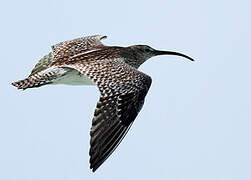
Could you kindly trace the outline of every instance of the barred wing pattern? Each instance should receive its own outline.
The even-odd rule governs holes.
[[[52,46],[52,52],[50,52],[38,61],[38,62],[32,70],[32,71],[29,76],[29,77],[48,68],[51,64],[56,62],[59,61],[66,61],[70,59],[70,57],[83,53],[87,53],[93,50],[97,50],[102,47],[104,47],[104,46],[101,42],[101,40],[106,38],[106,36],[102,35],[92,35],[94,36],[89,36],[78,38],[72,40],[61,42],[57,44]]]
[[[95,36],[91,36],[83,37],[67,41],[61,42],[53,46],[52,47],[53,54],[54,58],[54,61],[52,62],[62,61],[66,61],[71,57],[75,55],[77,55],[81,53],[88,53],[89,51],[99,49],[99,48],[104,46],[101,42],[101,40],[106,38],[106,36],[100,35],[93,35]]]
[[[95,110],[90,134],[91,138],[90,144],[91,146],[89,154],[90,154],[90,167],[94,172],[111,154],[116,148],[126,134],[142,107],[143,106],[145,97],[151,85],[151,78],[147,75],[141,72],[125,63],[123,59],[119,58],[104,59],[92,61],[88,60],[79,60],[77,57],[75,60],[57,64],[58,67],[67,67],[76,69],[84,75],[90,78],[94,82],[95,82],[99,89],[101,94]]]

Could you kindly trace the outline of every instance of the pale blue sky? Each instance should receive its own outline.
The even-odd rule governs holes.
[[[100,1],[64,0],[52,1],[48,0],[38,1],[25,0],[19,1],[10,0],[1,2],[0,11],[1,28],[0,33],[1,84],[0,155],[0,180],[49,180],[118,179],[122,180],[135,179],[210,180],[251,180],[251,82],[251,57],[250,53],[251,33],[251,0],[225,1],[179,1],[158,0],[150,1]],[[180,51],[196,59],[194,63],[179,57],[169,56],[154,57],[139,68],[152,77],[153,82],[144,106],[128,134],[113,155],[93,174],[89,169],[89,131],[95,105],[99,95],[97,88],[93,87],[70,86],[58,85],[20,91],[9,85],[13,81],[21,79],[28,75],[38,59],[48,52],[53,44],[78,37],[92,34],[103,34],[109,37],[103,42],[108,45],[117,45],[126,46],[134,44],[147,44],[158,49]]]

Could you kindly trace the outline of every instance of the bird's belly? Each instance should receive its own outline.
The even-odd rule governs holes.
[[[83,75],[77,71],[73,69],[72,69],[68,71],[63,76],[59,77],[54,80],[53,79],[53,84],[57,84],[74,85],[95,85],[89,78]]]

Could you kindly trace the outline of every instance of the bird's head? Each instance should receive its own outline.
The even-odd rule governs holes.
[[[146,61],[148,59],[154,56],[163,55],[172,55],[181,56],[188,59],[192,61],[195,61],[192,58],[184,54],[178,52],[170,51],[165,51],[153,49],[153,48],[147,45],[134,45],[129,47],[133,53],[135,57],[139,62],[138,61],[139,65],[140,65]]]

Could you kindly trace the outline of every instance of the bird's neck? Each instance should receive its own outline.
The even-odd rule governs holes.
[[[126,63],[130,65],[131,66],[132,66],[137,69],[140,65],[144,63],[148,58],[143,56],[140,56],[142,55],[138,53],[134,50],[127,47],[125,47],[120,50],[120,56],[122,56],[125,62]]]

